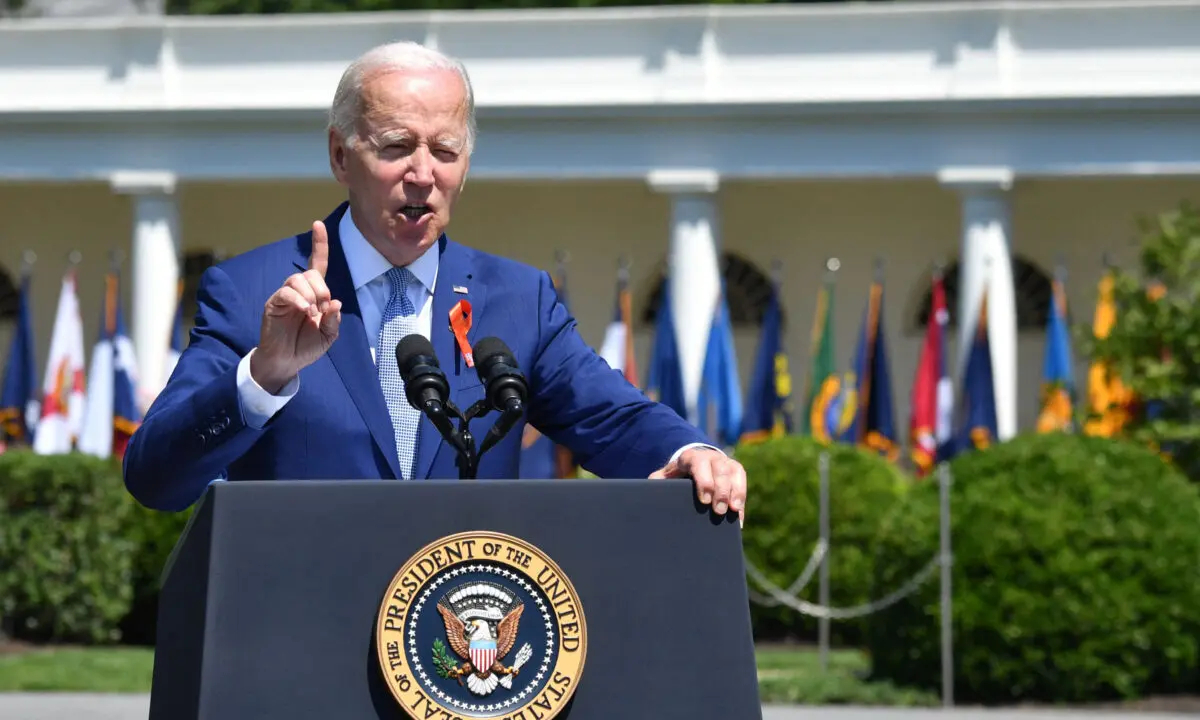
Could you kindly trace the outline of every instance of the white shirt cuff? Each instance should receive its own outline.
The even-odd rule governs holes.
[[[256,349],[253,349],[239,361],[236,380],[241,411],[247,425],[259,430],[298,392],[299,376],[293,377],[280,391],[278,395],[273,395],[261,387],[250,374],[250,360]]]
[[[718,448],[705,443],[691,443],[678,449],[671,457],[667,464],[671,464],[675,462],[681,454],[691,448],[700,447],[711,449],[724,454],[724,452]]]

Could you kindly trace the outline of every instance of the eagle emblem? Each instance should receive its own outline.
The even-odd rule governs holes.
[[[503,586],[489,582],[472,582],[449,591],[436,605],[443,619],[450,649],[459,657],[457,662],[439,641],[434,641],[433,660],[440,676],[457,680],[460,686],[464,681],[472,693],[482,696],[490,695],[499,685],[512,689],[512,677],[518,674],[522,665],[529,660],[533,650],[528,643],[523,645],[511,665],[504,664],[517,639],[519,625],[524,606],[520,599]]]

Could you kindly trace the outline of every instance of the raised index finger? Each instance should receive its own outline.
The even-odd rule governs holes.
[[[317,221],[313,223],[312,239],[312,251],[309,260],[309,269],[317,271],[323,278],[326,274],[328,263],[328,237],[326,229],[322,221]]]

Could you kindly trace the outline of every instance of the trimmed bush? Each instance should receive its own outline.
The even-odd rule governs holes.
[[[1200,493],[1183,475],[1145,447],[1119,441],[1054,433],[1019,437],[986,450],[966,453],[952,461],[951,509],[955,699],[964,703],[1073,702],[1116,700],[1195,690],[1200,652]],[[871,618],[868,635],[875,677],[903,685],[940,690],[939,586],[936,575],[915,594]],[[895,588],[925,565],[939,549],[939,501],[936,481],[916,486],[881,526],[874,568],[880,588]]]
[[[872,566],[871,546],[879,523],[904,492],[910,481],[894,464],[869,451],[842,444],[825,446],[806,436],[793,435],[737,447],[735,457],[746,469],[749,484],[743,545],[747,558],[778,586],[787,589],[806,566],[819,538],[819,454],[829,452],[830,546],[828,554],[831,604],[841,608],[871,600]],[[750,607],[755,634],[759,639],[784,639],[817,640],[818,620],[785,606],[765,607],[755,604]],[[863,619],[831,621],[831,642],[855,645],[863,641]],[[818,602],[818,572],[797,596],[809,602]]]
[[[112,642],[120,639],[118,624],[128,611],[132,597],[131,581],[134,545],[126,536],[131,506],[117,463],[80,454],[40,456],[27,451],[10,451],[0,455],[0,614],[15,637],[31,641]]]
[[[136,547],[131,581],[133,590],[132,607],[121,623],[122,640],[128,644],[151,645],[155,643],[160,582],[162,571],[191,514],[191,509],[179,513],[165,512],[148,509],[129,498],[132,509],[127,534]]]

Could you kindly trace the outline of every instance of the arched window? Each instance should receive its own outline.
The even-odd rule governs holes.
[[[182,260],[181,277],[183,284],[181,301],[185,333],[190,329],[197,310],[196,298],[201,278],[204,272],[211,266],[218,263],[223,259],[219,253],[211,250],[192,250],[185,253]]]
[[[1018,330],[1043,330],[1047,322],[1052,294],[1051,277],[1033,262],[1018,255],[1012,255],[1012,266]],[[944,271],[943,276],[949,315],[949,324],[955,327],[958,323],[959,302],[960,264],[954,260]],[[923,276],[920,300],[912,324],[913,329],[919,331],[925,329],[929,317],[932,300],[929,275]]]
[[[15,321],[19,310],[19,284],[4,268],[0,267],[0,322]]]
[[[724,282],[733,327],[757,327],[761,325],[770,298],[771,288],[771,279],[751,262],[733,253],[728,252],[721,254],[720,269]],[[641,323],[649,325],[655,324],[662,294],[665,287],[667,264],[665,260],[659,262],[657,272],[652,280],[653,284],[641,314]],[[781,307],[781,319],[786,326],[786,314]]]

